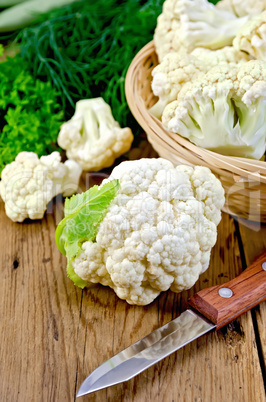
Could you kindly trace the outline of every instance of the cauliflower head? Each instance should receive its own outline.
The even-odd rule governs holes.
[[[209,0],[166,0],[163,5],[163,10],[157,21],[157,25],[154,34],[154,44],[160,63],[165,55],[171,52],[181,52],[190,53],[194,48],[199,47],[209,48],[213,50],[222,48],[231,45],[238,31],[246,22],[250,16],[245,16],[238,18],[233,12],[220,9],[207,1]]]
[[[243,51],[247,53],[252,57],[256,59],[266,61],[266,10],[250,19],[240,30],[233,41],[233,45],[237,51]]]
[[[178,96],[178,100],[170,103],[165,109],[162,116],[162,123],[168,130],[181,135],[197,145],[222,154],[256,159],[260,159],[265,154],[266,138],[265,126],[266,122],[266,70],[264,61],[251,60],[247,62],[238,64],[228,63],[213,68],[202,77],[183,87]]]
[[[61,129],[57,140],[60,147],[66,150],[67,157],[77,161],[85,171],[98,171],[104,168],[111,166],[117,158],[129,150],[133,140],[133,135],[130,128],[120,128],[119,123],[114,120],[110,106],[101,98],[95,98],[78,101],[76,105],[76,109],[72,118],[61,126]]]
[[[247,62],[250,58],[246,53],[236,50],[233,46],[229,46],[216,50],[212,50],[204,48],[195,48],[191,54],[179,53],[170,52],[164,58],[162,62],[155,67],[152,72],[152,88],[153,92],[159,99],[157,103],[150,109],[151,113],[158,118],[160,118],[166,105],[175,100],[176,100],[181,89],[186,83],[189,83],[205,73],[213,67],[219,64],[232,62],[236,63]]]
[[[217,226],[221,218],[221,209],[224,203],[224,191],[219,180],[205,167],[196,166],[195,168],[182,165],[175,167],[171,162],[161,158],[145,159],[123,162],[114,168],[110,178],[105,180],[98,191],[104,191],[104,187],[116,180],[119,181],[119,189],[108,205],[105,216],[99,224],[96,237],[79,243],[79,251],[71,252],[74,257],[71,262],[75,280],[81,280],[83,287],[90,283],[98,283],[111,287],[119,297],[131,304],[146,305],[150,303],[163,291],[170,289],[175,292],[191,288],[198,279],[199,275],[208,268],[211,250],[217,239]],[[90,200],[95,200],[95,195],[89,195]],[[62,236],[61,228],[58,236]]]
[[[61,162],[61,158],[59,152],[53,152],[52,154],[38,158],[37,154],[30,152],[20,152],[13,162],[5,166],[1,173],[0,194],[5,204],[5,210],[8,217],[15,222],[23,222],[26,218],[35,219],[41,219],[46,211],[47,205],[55,196],[61,193],[65,196],[69,196],[76,192],[79,184],[79,181],[82,170],[78,163],[72,160],[68,160],[64,163]]]
[[[252,16],[260,13],[266,10],[266,0],[222,0],[217,3],[216,7],[220,9],[226,10],[232,12],[238,17],[242,17],[248,15]]]

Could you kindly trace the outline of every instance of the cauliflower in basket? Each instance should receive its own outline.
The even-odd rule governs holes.
[[[37,154],[30,152],[20,152],[11,164],[6,165],[1,174],[0,190],[0,194],[5,204],[6,215],[15,222],[23,222],[26,218],[35,219],[41,219],[46,211],[47,205],[55,196],[61,193],[65,196],[69,196],[73,194],[77,191],[82,170],[78,163],[72,160],[68,160],[64,163],[61,162],[61,158],[59,152],[53,152],[52,154],[38,158]]]
[[[224,192],[220,182],[206,167],[173,166],[171,162],[164,159],[145,159],[124,162],[114,168],[110,178],[104,181],[100,188],[94,187],[82,195],[75,196],[67,200],[65,207],[65,218],[59,225],[56,232],[57,247],[68,257],[68,274],[78,286],[83,287],[90,283],[98,283],[112,287],[117,295],[131,304],[145,305],[150,303],[163,291],[170,289],[175,292],[191,288],[198,279],[199,275],[208,268],[211,250],[216,241],[218,224],[221,218],[221,209],[224,203]]]
[[[255,15],[260,13],[266,10],[266,0],[222,0],[217,3],[216,7],[220,9],[225,10],[232,12],[238,17],[242,17],[248,15]]]
[[[249,60],[249,56],[245,53],[237,50],[232,46],[228,46],[221,49],[213,50],[202,48],[197,48],[190,54],[176,53],[172,52],[166,55],[161,63],[154,68],[152,72],[152,89],[154,94],[159,97],[159,101],[150,109],[151,113],[158,118],[160,118],[166,105],[171,102],[177,99],[178,94],[184,85],[194,80],[205,73],[213,67],[219,64],[228,63],[232,62],[237,63],[245,62]]]
[[[152,74],[153,79],[152,82],[152,89],[154,94],[159,97],[159,101],[149,110],[153,115],[160,118],[164,109],[167,104],[176,99],[178,94],[182,87],[184,85],[202,74],[207,70],[207,66],[203,59],[201,60],[194,56],[188,54],[172,53],[168,53],[164,58],[162,62],[153,69]]]
[[[170,131],[179,134],[197,145],[222,154],[256,159],[260,159],[265,154],[266,140],[266,70],[264,61],[252,60],[245,63],[236,64],[232,63],[225,64],[215,67],[189,85],[184,86],[178,96],[178,100],[172,102],[166,106],[162,116],[162,124]]]
[[[154,44],[160,63],[164,56],[171,52],[177,52],[190,53],[195,47],[202,47],[214,50],[219,49],[232,44],[234,38],[239,30],[248,20],[249,16],[238,17],[231,11],[223,10],[218,8],[206,0],[166,0],[163,5],[163,9],[162,14],[158,17],[157,24],[154,35]]]
[[[266,10],[262,13],[256,15],[247,22],[238,33],[233,41],[233,45],[237,51],[244,51],[252,57],[256,59],[266,61]]]

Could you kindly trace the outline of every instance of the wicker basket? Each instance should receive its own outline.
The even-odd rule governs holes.
[[[153,43],[154,42],[150,42],[135,56],[128,70],[126,78],[125,87],[127,101],[134,116],[146,133],[149,141],[160,156],[169,160],[176,165],[180,164],[201,165],[209,167],[212,171],[221,181],[224,188],[226,201],[223,211],[242,218],[258,222],[266,222],[266,162],[259,161],[243,158],[224,156],[199,147],[180,136],[164,129],[160,121],[149,113],[149,109],[157,100],[151,89],[152,70],[158,63]]]

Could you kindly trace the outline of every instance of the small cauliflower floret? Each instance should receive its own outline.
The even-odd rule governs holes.
[[[145,305],[151,303],[161,292],[170,289],[176,292],[191,288],[198,279],[199,275],[208,268],[211,249],[216,242],[217,226],[221,218],[221,209],[224,203],[224,192],[219,180],[206,167],[173,166],[172,162],[159,158],[124,162],[115,167],[110,177],[105,183],[114,179],[119,179],[120,187],[116,195],[109,205],[107,213],[99,225],[96,241],[85,241],[79,254],[72,262],[73,269],[78,276],[89,283],[97,281],[114,289],[117,295],[131,304]]]
[[[171,3],[173,3],[173,0],[166,0],[163,5],[163,11],[161,15],[157,19],[157,24],[154,33],[154,37],[153,37],[155,49],[160,63],[163,59],[168,53],[175,53],[175,52],[187,54],[187,50],[180,41],[179,38],[181,27],[179,18],[175,18],[173,12],[166,13],[166,6],[171,6]]]
[[[199,59],[189,54],[171,53],[166,55],[161,63],[153,69],[152,74],[153,79],[152,82],[152,89],[154,94],[159,97],[159,101],[150,109],[151,113],[158,118],[160,118],[164,109],[167,104],[176,99],[178,94],[182,87],[182,86],[196,78],[199,74],[203,74],[207,69],[207,65],[203,59]]]
[[[222,10],[226,10],[232,12],[238,17],[242,17],[248,15],[250,16],[258,14],[262,12],[266,9],[266,0],[222,0],[217,3],[216,7]]]
[[[178,100],[171,103],[166,107],[162,116],[163,125],[170,131],[177,133],[199,146],[222,154],[256,159],[260,159],[265,154],[266,138],[266,66],[264,62],[257,60],[252,60],[248,62],[236,64],[230,63],[215,67],[206,74],[182,89],[179,94]]]
[[[67,157],[77,161],[85,171],[98,171],[106,167],[112,166],[115,160],[130,149],[133,139],[133,135],[130,128],[121,128],[118,123],[114,120],[110,106],[101,98],[83,100],[77,102],[75,112],[72,118],[67,122],[62,125],[58,138],[58,142],[59,146],[66,150]]]
[[[94,283],[99,283],[99,282],[103,285],[107,286],[111,286],[112,282],[109,274],[106,268],[104,260],[104,254],[99,254],[99,249],[97,243],[91,243],[89,248],[88,246],[88,242],[84,242],[82,246],[82,252],[77,256],[75,260],[75,264],[79,267],[80,276],[85,280],[89,280],[89,282]]]
[[[256,15],[243,26],[236,36],[233,42],[233,46],[239,51],[244,51],[254,58],[257,59],[266,61],[266,11],[257,15]]]
[[[1,173],[0,194],[5,204],[6,215],[14,222],[23,222],[26,218],[35,219],[41,219],[46,211],[47,205],[55,196],[61,193],[65,196],[69,196],[77,191],[79,180],[82,170],[77,162],[69,160],[64,163],[61,162],[61,158],[59,152],[53,152],[52,154],[38,158],[37,154],[30,152],[20,152],[12,163],[6,166]]]
[[[190,53],[195,47],[202,47],[212,49],[219,49],[225,46],[230,46],[239,29],[244,25],[249,18],[249,15],[239,18],[232,12],[219,9],[206,0],[166,0],[163,5],[163,9],[162,14],[158,17],[157,24],[154,35],[154,42],[156,51],[160,62],[162,61],[164,56],[171,52],[183,52]]]

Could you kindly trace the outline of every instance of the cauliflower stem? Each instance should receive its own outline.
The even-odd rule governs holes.
[[[202,147],[225,155],[260,159],[262,155],[262,151],[265,147],[265,140],[264,136],[266,120],[266,101],[259,98],[254,107],[250,108],[239,99],[233,99],[223,94],[212,99],[207,97],[201,98],[199,103],[195,98],[190,99],[186,104],[187,113],[180,114],[178,119],[174,118],[168,122],[168,126],[169,130],[178,133],[192,142]],[[261,113],[262,108],[265,113]]]
[[[202,0],[193,1],[189,0],[182,0],[182,11],[180,17],[181,26],[180,37],[181,42],[183,42],[189,51],[190,51],[197,47],[205,47],[211,49],[219,49],[232,44],[232,42],[238,31],[247,21],[249,17],[245,16],[237,19],[236,16],[230,12],[217,9],[213,4],[208,3],[208,1]]]
[[[221,9],[208,2],[208,0],[166,0],[163,5],[163,10],[158,18],[154,36],[154,42],[156,51],[160,62],[163,61],[164,56],[172,52],[191,53],[196,47],[202,47],[213,50],[232,45],[233,40],[238,32],[249,19],[248,15],[237,17],[232,10]]]

